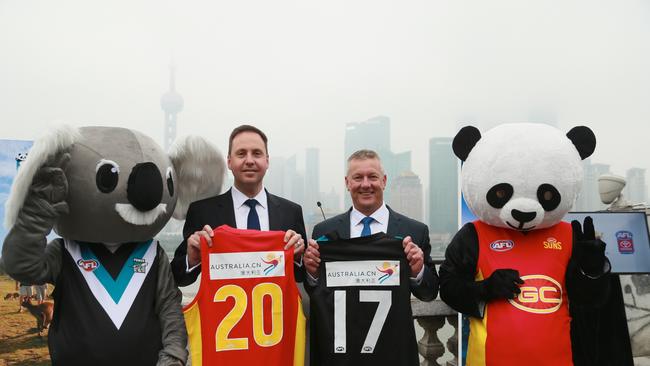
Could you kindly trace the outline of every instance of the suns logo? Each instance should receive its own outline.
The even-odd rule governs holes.
[[[562,243],[556,239],[552,237],[550,237],[543,241],[543,248],[546,249],[558,250],[562,250]]]
[[[563,291],[559,282],[549,276],[543,275],[527,275],[520,278],[525,282],[520,287],[521,293],[515,298],[507,301],[519,310],[537,314],[549,314],[558,310],[562,303],[562,297]]]

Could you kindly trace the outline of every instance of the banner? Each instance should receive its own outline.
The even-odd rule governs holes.
[[[33,143],[32,141],[16,140],[4,140],[0,139],[0,250],[2,247],[7,231],[4,225],[5,206],[11,187],[13,181],[21,162],[25,160],[29,150]]]

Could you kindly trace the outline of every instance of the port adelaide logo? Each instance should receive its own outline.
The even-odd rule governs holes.
[[[509,251],[509,250],[513,249],[515,244],[512,240],[496,240],[490,244],[490,249],[494,251],[501,252]]]

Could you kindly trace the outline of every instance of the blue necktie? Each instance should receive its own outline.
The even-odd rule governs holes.
[[[250,207],[250,208],[247,220],[247,228],[251,230],[261,230],[260,224],[259,217],[256,210],[256,206],[258,203],[258,201],[254,199],[248,199],[248,200],[244,202],[244,204]]]
[[[375,220],[371,217],[364,217],[361,221],[362,225],[363,223],[363,228],[360,236],[362,237],[371,235],[371,233],[370,224]]]

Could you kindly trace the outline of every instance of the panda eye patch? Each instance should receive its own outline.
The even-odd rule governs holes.
[[[553,185],[547,184],[543,184],[538,187],[537,194],[538,201],[539,201],[545,211],[551,211],[558,207],[561,201],[561,196],[559,192]]]
[[[501,183],[494,186],[488,191],[486,195],[486,199],[491,206],[495,208],[502,208],[509,201],[512,196],[514,192],[513,188],[510,184],[506,183]]]
[[[109,160],[101,159],[98,163],[96,167],[96,185],[99,190],[104,193],[109,193],[113,191],[117,185],[119,176],[119,168],[118,164],[113,161]]]

